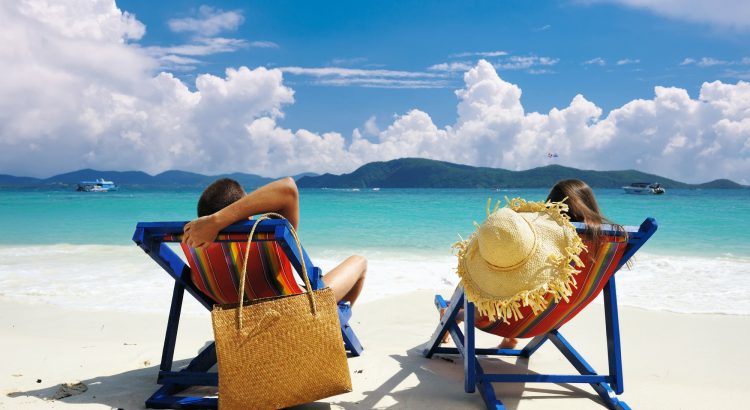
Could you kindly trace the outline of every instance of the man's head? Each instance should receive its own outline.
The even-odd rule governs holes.
[[[222,178],[209,185],[202,193],[198,202],[197,211],[199,217],[212,214],[241,199],[246,194],[241,185],[235,180],[227,178]]]

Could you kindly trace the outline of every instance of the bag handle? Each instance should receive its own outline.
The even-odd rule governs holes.
[[[258,217],[253,225],[250,233],[248,239],[243,262],[240,279],[240,289],[239,308],[237,311],[237,322],[238,330],[242,329],[242,310],[244,299],[247,265],[253,236],[258,225],[263,220],[270,219],[274,216],[285,220],[284,216],[277,213],[270,212],[262,214]],[[317,308],[313,293],[312,287],[310,283],[304,258],[300,242],[294,227],[287,221],[288,226],[297,246],[298,252],[300,256],[303,276],[313,316],[317,315]]]

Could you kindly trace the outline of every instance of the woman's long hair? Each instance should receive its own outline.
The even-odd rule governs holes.
[[[564,201],[568,206],[568,215],[572,222],[581,222],[586,224],[587,229],[585,233],[585,238],[591,242],[592,248],[589,253],[592,259],[596,259],[601,238],[601,224],[612,224],[616,229],[624,234],[625,230],[619,225],[615,224],[610,221],[602,214],[592,189],[583,181],[576,179],[562,180],[555,184],[548,195],[547,201],[556,202]]]

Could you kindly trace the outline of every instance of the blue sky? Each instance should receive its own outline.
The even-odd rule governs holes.
[[[19,0],[0,5],[0,173],[43,177],[78,169],[142,170],[153,174],[173,169],[205,173],[244,172],[276,177],[304,172],[349,173],[365,163],[405,157],[421,157],[471,165],[520,170],[553,164],[596,170],[635,169],[693,183],[726,177],[750,185],[750,2],[743,0],[432,1],[201,1],[159,2],[139,0]]]
[[[522,102],[528,111],[548,112],[551,108],[565,106],[579,92],[608,112],[633,99],[651,97],[655,85],[682,87],[695,95],[704,81],[723,80],[735,83],[738,78],[750,78],[750,65],[743,66],[682,64],[687,59],[713,58],[718,61],[736,62],[749,55],[750,33],[710,22],[697,23],[663,16],[651,11],[616,4],[567,1],[388,1],[366,2],[337,1],[317,2],[295,1],[200,1],[158,2],[140,1],[118,1],[122,9],[134,13],[148,28],[139,44],[165,46],[189,42],[191,33],[176,33],[169,29],[169,20],[200,15],[198,8],[205,6],[240,13],[245,21],[235,29],[221,32],[223,36],[245,40],[271,42],[278,47],[243,47],[233,52],[204,56],[195,69],[177,74],[189,84],[197,74],[205,72],[222,75],[226,67],[249,66],[285,67],[292,66],[309,68],[332,67],[430,72],[429,67],[442,63],[476,61],[480,56],[456,56],[469,53],[503,51],[507,56],[485,57],[493,63],[504,64],[512,57],[547,57],[555,64],[521,68],[498,68],[499,76],[523,88]],[[316,85],[316,77],[287,75],[284,82],[295,89],[295,104],[287,109],[281,124],[293,128],[303,127],[318,132],[355,129],[373,115],[381,126],[387,125],[395,114],[417,108],[429,112],[437,125],[451,124],[456,116],[454,90],[462,86],[461,71],[436,80],[440,88],[376,88],[353,85]]]

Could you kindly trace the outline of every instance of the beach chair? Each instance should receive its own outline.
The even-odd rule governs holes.
[[[461,286],[457,288],[449,302],[439,295],[435,296],[435,305],[438,310],[447,309],[422,355],[429,358],[436,354],[458,354],[463,357],[464,371],[464,390],[469,394],[478,389],[488,409],[506,409],[496,396],[491,383],[586,383],[591,385],[607,407],[614,409],[629,409],[626,403],[616,397],[623,392],[623,383],[618,316],[614,275],[656,231],[658,223],[652,218],[648,218],[638,227],[625,227],[627,239],[610,225],[603,226],[603,236],[593,263],[585,252],[580,255],[586,265],[576,277],[577,286],[568,301],[560,300],[557,304],[550,300],[547,308],[535,316],[530,307],[522,308],[523,318],[509,323],[491,322],[486,318],[475,318],[474,304],[468,301]],[[557,330],[593,300],[603,289],[609,372],[605,374],[598,374]],[[477,357],[498,355],[528,358],[549,339],[580,374],[568,375],[530,374],[494,374],[486,373]],[[523,349],[476,348],[475,343],[475,328],[503,337],[532,338]],[[441,342],[446,333],[450,333],[456,347],[442,347]],[[463,333],[455,319],[457,314],[462,307],[464,311]],[[580,235],[586,228],[583,224],[573,223]]]
[[[178,371],[173,370],[173,359],[183,299],[185,291],[194,297],[209,311],[215,303],[236,303],[238,299],[237,291],[239,274],[249,233],[254,221],[244,221],[230,226],[221,231],[216,241],[206,249],[194,249],[181,244],[188,263],[184,262],[168,244],[181,242],[185,222],[138,223],[132,240],[141,248],[175,280],[157,384],[163,385],[146,402],[146,408],[217,408],[217,398],[198,395],[191,396],[184,390],[197,386],[218,386],[218,373],[208,371],[216,364],[216,354],[214,342],[205,348],[182,369]],[[300,255],[285,219],[262,220],[257,226],[248,260],[248,279],[245,292],[250,299],[302,292],[294,277],[294,270],[301,272],[302,262],[306,266],[311,285],[315,289],[323,288],[324,284],[321,278],[321,270],[313,265],[304,249]],[[338,303],[339,319],[346,350],[353,356],[359,356],[363,349],[354,332],[348,324],[351,315],[350,304]]]

